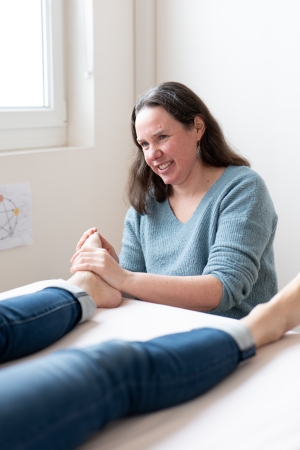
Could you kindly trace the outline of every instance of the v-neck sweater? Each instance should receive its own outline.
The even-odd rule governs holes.
[[[190,219],[185,223],[180,222],[173,213],[167,200],[159,204],[154,198],[149,198],[147,214],[141,215],[131,206],[126,216],[120,258],[120,265],[129,271],[176,276],[213,275],[222,282],[223,292],[220,304],[210,313],[238,319],[248,314],[255,305],[266,302],[277,292],[277,280],[274,262],[273,244],[277,222],[277,216],[267,188],[262,178],[253,170],[243,166],[229,166],[207,192],[201,201]]]

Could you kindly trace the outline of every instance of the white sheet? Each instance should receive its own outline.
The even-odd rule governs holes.
[[[300,450],[300,428],[298,422],[300,415],[300,334],[292,332],[288,334],[278,343],[265,347],[259,351],[258,355],[242,365],[229,377],[205,395],[183,405],[159,412],[122,420],[112,423],[82,446],[80,450],[186,450],[210,449],[251,450]],[[130,340],[145,340],[164,334],[188,330],[196,327],[213,325],[222,318],[166,306],[150,304],[133,300],[124,300],[119,308],[111,310],[98,310],[93,319],[80,325],[57,343],[43,351],[25,359],[31,359],[66,346],[82,347],[113,338],[120,338]],[[9,295],[24,293],[25,289],[10,291]],[[36,284],[27,287],[26,291],[38,288]],[[8,295],[0,294],[0,299]]]

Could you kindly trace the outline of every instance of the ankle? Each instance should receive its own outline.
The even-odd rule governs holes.
[[[280,305],[268,303],[258,304],[249,314],[241,320],[248,328],[252,334],[256,347],[258,348],[262,346],[278,340],[282,337],[286,330],[286,324],[285,315],[281,313]]]
[[[92,293],[93,282],[94,280],[93,279],[96,275],[91,272],[87,271],[78,271],[73,274],[71,278],[66,281],[70,282],[70,283],[75,285],[85,291],[89,296],[93,298]]]
[[[92,272],[86,271],[77,271],[68,281],[73,284],[74,284],[84,290],[93,300],[98,308],[114,308],[120,305],[122,300],[122,296],[120,292],[114,288],[109,285],[97,275]]]

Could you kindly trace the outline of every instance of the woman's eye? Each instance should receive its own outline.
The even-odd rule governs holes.
[[[148,144],[147,142],[140,142],[140,146],[144,149],[147,148]]]
[[[159,140],[163,140],[167,138],[167,135],[160,135],[159,138]]]

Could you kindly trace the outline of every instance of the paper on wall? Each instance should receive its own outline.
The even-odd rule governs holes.
[[[0,186],[0,250],[2,250],[33,243],[32,226],[31,196],[29,183],[20,183],[18,184],[4,185]]]

